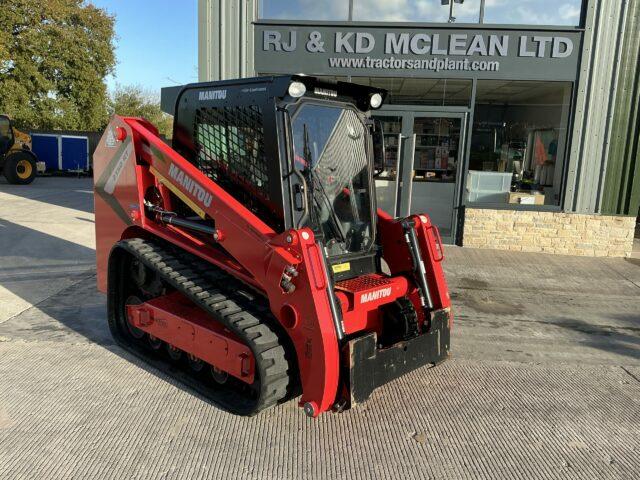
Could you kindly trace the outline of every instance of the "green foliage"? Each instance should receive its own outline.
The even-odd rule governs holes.
[[[159,101],[155,95],[139,86],[124,86],[118,85],[112,94],[109,106],[109,113],[125,116],[142,117],[149,121],[158,128],[159,132],[167,137],[171,137],[173,120],[171,116],[162,112]]]
[[[108,98],[104,78],[114,71],[115,61],[113,41],[114,37],[114,18],[102,10],[82,0],[1,0],[0,5],[0,112],[9,114],[19,126],[26,128],[98,130],[106,124]]]

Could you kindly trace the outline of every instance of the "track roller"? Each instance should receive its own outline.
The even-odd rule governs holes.
[[[174,361],[179,361],[182,357],[183,351],[169,344],[166,344],[166,348],[168,356]]]
[[[205,363],[200,359],[194,356],[194,355],[189,354],[187,355],[189,366],[194,372],[200,372],[204,369],[205,365]]]
[[[157,351],[161,349],[163,345],[163,341],[159,339],[154,336],[149,334],[148,337],[148,342],[150,346],[152,349]]]
[[[210,370],[211,376],[215,382],[221,385],[225,383],[226,383],[229,378],[229,374],[226,372],[211,365]]]

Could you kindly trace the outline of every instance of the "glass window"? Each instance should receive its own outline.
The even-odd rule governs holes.
[[[438,226],[443,236],[451,237],[453,229],[455,185],[458,162],[462,121],[462,117],[441,117],[436,114],[415,115],[413,125],[413,160],[412,183],[410,210],[411,214],[427,213],[434,224]]]
[[[478,81],[468,176],[466,182],[466,199],[468,203],[538,205],[559,205],[561,192],[562,175],[564,166],[572,82],[497,81]]]
[[[453,3],[452,11],[449,4],[443,5],[441,0],[353,0],[353,20],[360,21],[414,22],[439,23],[455,22],[460,23],[478,23],[480,11],[481,0],[465,0],[461,3]],[[347,0],[343,2],[348,4]]]
[[[388,95],[385,104],[433,105],[440,106],[469,106],[471,95],[472,81],[463,79],[428,79],[406,78],[377,78],[351,77],[354,83],[373,86],[388,90]]]
[[[385,157],[383,162],[375,165],[375,180],[377,203],[377,207],[394,216],[396,215],[397,205],[397,197],[398,193],[396,184],[399,165],[399,146],[402,140],[401,132],[402,128],[402,117],[398,116],[380,115],[374,115],[381,123],[385,145]]]
[[[353,0],[353,21],[400,22],[450,23],[479,23],[530,25],[550,25],[573,26],[579,25],[583,0],[452,0],[443,5],[443,0]],[[349,20],[349,0],[261,0],[260,4],[259,17],[266,19],[332,20],[341,21]],[[484,8],[484,17],[481,22],[482,5]]]
[[[303,103],[293,114],[291,123],[292,129],[295,166],[305,178],[309,200],[309,220],[311,228],[323,238],[330,255],[339,255],[370,250],[373,240],[373,229],[370,194],[371,190],[368,165],[366,128],[355,109],[309,103]]]
[[[497,0],[485,0],[484,23],[503,24],[544,25],[559,25],[576,26],[580,24],[582,0],[519,0],[515,2],[508,2]]]
[[[327,20],[344,21],[348,20],[349,0],[333,0],[329,1],[307,0],[260,0],[259,17],[263,19],[313,20]]]
[[[461,129],[461,123],[460,118],[428,117],[416,117],[414,121],[414,132],[415,136],[413,174],[414,182],[421,181],[451,183],[455,182],[455,175],[457,164],[458,151]]]

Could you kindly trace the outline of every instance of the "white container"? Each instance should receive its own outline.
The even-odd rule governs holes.
[[[469,170],[466,184],[467,194],[467,198],[469,202],[501,203],[507,203],[508,199],[508,194],[510,191],[513,174],[509,172],[477,171]]]

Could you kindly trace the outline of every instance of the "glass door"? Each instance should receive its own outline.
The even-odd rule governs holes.
[[[456,208],[462,169],[461,163],[464,156],[466,113],[434,111],[417,111],[413,110],[382,112],[375,117],[381,121],[385,138],[386,156],[384,165],[376,167],[376,192],[379,207],[396,217],[422,213],[428,214],[434,224],[439,227],[443,241],[447,243],[455,243]]]
[[[427,213],[434,224],[439,227],[442,238],[447,243],[454,243],[456,213],[455,209],[459,179],[460,164],[463,157],[465,114],[451,113],[418,113],[412,114],[412,135],[404,156],[403,184],[407,186],[403,190],[401,211],[410,214]]]

